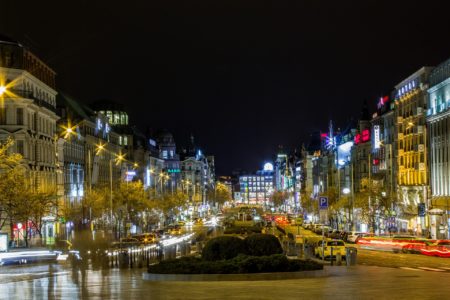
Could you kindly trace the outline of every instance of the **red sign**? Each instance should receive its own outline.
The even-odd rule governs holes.
[[[360,143],[361,143],[361,136],[360,134],[356,134],[354,138],[354,142],[356,145]]]
[[[363,130],[362,135],[362,142],[366,142],[370,140],[370,131],[368,129],[364,129],[366,130]]]

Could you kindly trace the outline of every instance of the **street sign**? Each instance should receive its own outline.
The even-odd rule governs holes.
[[[322,209],[327,209],[328,207],[328,197],[319,197],[319,208]]]

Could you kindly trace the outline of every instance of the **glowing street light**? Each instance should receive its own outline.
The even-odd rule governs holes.
[[[7,90],[6,86],[2,86],[4,85],[0,86],[0,96],[4,96],[2,95],[5,94]]]
[[[350,193],[350,189],[349,188],[345,188],[342,190],[343,194],[348,195]]]

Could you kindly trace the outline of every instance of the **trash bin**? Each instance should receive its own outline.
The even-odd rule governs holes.
[[[349,247],[347,248],[346,249],[346,262],[347,266],[351,266],[356,265],[357,257],[357,249],[354,247]]]

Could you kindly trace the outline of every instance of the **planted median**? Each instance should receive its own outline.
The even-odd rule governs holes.
[[[263,234],[255,234],[249,236],[245,239],[231,236],[223,236],[212,239],[206,244],[201,257],[186,257],[164,261],[149,267],[149,273],[158,274],[239,274],[258,273],[291,272],[317,270],[323,269],[322,265],[310,260],[289,259],[283,254],[283,250],[277,238],[271,235]]]

